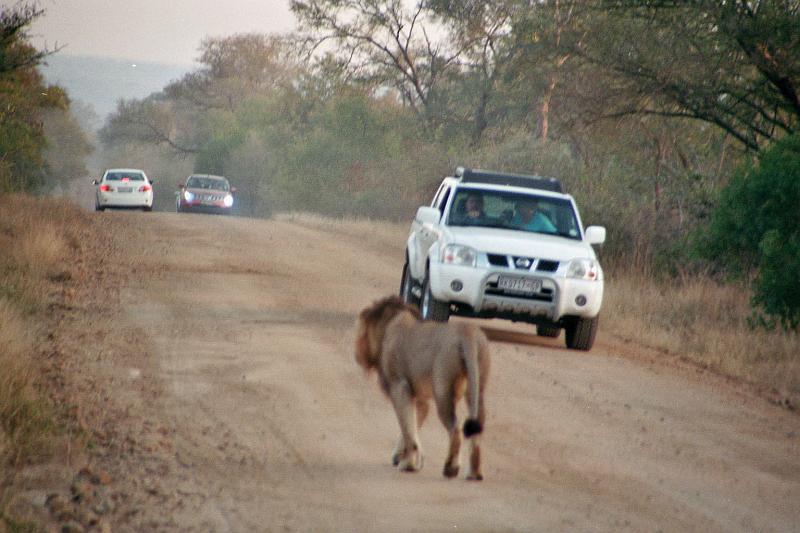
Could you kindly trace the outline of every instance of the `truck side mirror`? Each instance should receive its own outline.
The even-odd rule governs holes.
[[[434,225],[439,223],[441,217],[441,213],[437,208],[433,207],[426,206],[422,206],[418,208],[416,216],[416,220],[423,224],[427,223],[434,224]]]
[[[593,245],[596,244],[601,244],[605,242],[606,238],[606,228],[602,226],[588,226],[585,231],[585,238],[588,243]]]

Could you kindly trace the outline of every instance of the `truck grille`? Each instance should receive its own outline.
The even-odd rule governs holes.
[[[490,265],[495,266],[520,270],[533,270],[541,272],[557,272],[560,262],[546,259],[538,259],[530,257],[520,256],[509,256],[501,254],[494,254],[488,253],[487,258]]]
[[[557,261],[542,259],[540,259],[536,269],[538,271],[550,272],[554,272],[558,270],[559,262]]]
[[[491,265],[496,266],[508,267],[508,261],[507,256],[503,255],[495,254],[488,254],[488,260]]]

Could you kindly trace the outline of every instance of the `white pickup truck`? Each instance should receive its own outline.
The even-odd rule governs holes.
[[[605,227],[591,226],[584,229],[573,198],[564,192],[556,179],[458,168],[453,176],[443,180],[430,205],[418,209],[408,237],[400,291],[402,300],[419,306],[425,320],[447,321],[451,315],[480,318],[499,318],[536,324],[539,336],[557,337],[563,327],[567,348],[590,351],[596,335],[604,288],[603,273],[592,246],[605,242]]]

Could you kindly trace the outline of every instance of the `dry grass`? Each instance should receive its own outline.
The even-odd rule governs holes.
[[[59,274],[64,271],[64,261],[69,246],[77,246],[73,239],[69,237],[69,225],[78,222],[74,214],[59,201],[36,199],[21,195],[9,195],[0,200],[0,242],[9,253],[4,255],[1,266],[21,272],[35,279]]]
[[[48,308],[57,298],[58,288],[69,276],[73,252],[79,245],[75,229],[86,222],[85,214],[73,205],[57,200],[39,199],[24,195],[0,195],[0,249],[4,251],[0,256],[0,379],[0,464],[20,464],[48,454],[56,440],[55,409],[46,393],[41,378],[41,364],[37,354],[47,331],[38,325],[47,323],[49,316]]]
[[[46,454],[50,446],[50,440],[54,427],[51,407],[47,400],[35,387],[37,380],[37,370],[33,357],[37,333],[32,326],[8,299],[0,299],[0,367],[3,371],[0,375],[0,462],[16,464]]]
[[[745,287],[734,285],[721,285],[706,279],[688,279],[673,283],[658,283],[632,275],[620,275],[606,282],[603,328],[609,332],[643,345],[683,357],[725,375],[743,380],[796,405],[800,395],[800,334],[752,329],[747,322],[752,312],[749,305],[749,292]]]

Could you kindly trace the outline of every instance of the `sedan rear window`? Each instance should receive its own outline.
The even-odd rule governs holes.
[[[142,173],[132,172],[110,172],[106,174],[105,181],[125,181],[127,177],[127,181],[145,181],[145,177]]]

